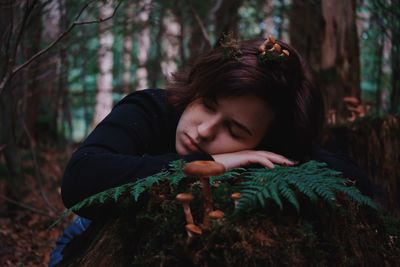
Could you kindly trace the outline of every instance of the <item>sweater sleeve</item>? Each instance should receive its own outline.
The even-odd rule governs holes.
[[[175,136],[170,124],[175,122],[170,120],[169,111],[157,90],[145,90],[129,95],[117,104],[111,112],[93,131],[73,155],[67,165],[62,181],[62,196],[65,206],[69,208],[87,197],[110,188],[145,177],[158,172],[167,167],[170,162],[179,159],[187,161],[200,160],[213,160],[209,154],[195,154],[181,157],[175,151],[174,144]]]

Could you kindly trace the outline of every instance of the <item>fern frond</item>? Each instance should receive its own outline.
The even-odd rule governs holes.
[[[223,174],[218,176],[214,176],[210,177],[210,184],[212,184],[218,181],[223,182],[236,179],[246,170],[243,168],[237,168],[226,172]]]
[[[281,181],[282,182],[278,183],[278,187],[279,191],[284,198],[296,208],[297,212],[299,212],[300,208],[299,202],[298,202],[295,194],[293,190],[291,189],[289,184],[285,180],[281,180]]]
[[[169,182],[171,186],[176,187],[177,187],[182,180],[182,179],[186,177],[186,176],[183,171],[183,168],[185,164],[185,161],[183,160],[176,160],[178,161],[174,161],[169,164],[169,169],[170,171],[168,175],[169,175]]]
[[[353,200],[361,204],[369,206],[376,209],[377,205],[369,198],[363,195],[354,187],[346,186],[340,172],[328,168],[326,163],[322,163],[315,161],[309,161],[299,166],[289,167],[276,166],[272,169],[266,169],[262,168],[256,169],[250,169],[244,173],[246,180],[238,186],[239,190],[243,196],[240,200],[235,213],[244,211],[244,209],[258,205],[264,208],[269,198],[274,201],[282,210],[283,206],[282,197],[290,202],[298,211],[300,207],[294,189],[303,194],[313,201],[321,199],[331,204],[336,200],[336,192],[341,192],[348,196]]]

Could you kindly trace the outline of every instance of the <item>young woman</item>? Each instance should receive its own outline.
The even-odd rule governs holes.
[[[151,175],[167,167],[170,162],[179,159],[183,159],[188,162],[195,160],[213,160],[221,163],[228,169],[253,165],[273,168],[275,164],[288,166],[311,159],[327,162],[329,166],[343,172],[346,177],[359,180],[363,177],[355,165],[343,157],[325,152],[318,148],[317,144],[324,117],[323,103],[320,91],[314,85],[310,72],[302,58],[291,46],[270,37],[266,40],[259,39],[237,42],[231,39],[221,41],[218,47],[203,55],[190,67],[172,76],[167,86],[167,90],[151,89],[135,92],[127,96],[116,105],[112,111],[93,131],[73,155],[66,168],[62,183],[62,198],[67,208],[90,196],[104,190]],[[70,239],[84,230],[90,222],[85,219],[79,218],[60,241],[53,255],[51,265],[61,259],[61,250]],[[93,219],[103,214],[100,209],[89,210],[79,212],[82,217]]]

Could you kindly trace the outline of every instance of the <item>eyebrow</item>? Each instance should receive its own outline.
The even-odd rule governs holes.
[[[251,136],[253,135],[251,131],[244,125],[235,120],[231,119],[231,123],[233,123],[233,124],[247,133]]]

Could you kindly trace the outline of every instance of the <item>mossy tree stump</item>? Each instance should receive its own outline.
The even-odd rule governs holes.
[[[146,208],[134,216],[134,212],[127,210],[121,215],[93,225],[82,239],[73,241],[84,243],[75,255],[68,257],[62,266],[316,266],[394,266],[400,261],[400,225],[398,221],[379,215],[369,208],[359,206],[343,198],[334,207],[321,203],[317,205],[304,200],[299,214],[293,209],[288,208],[281,211],[272,203],[270,208],[261,212],[247,214],[239,218],[226,218],[222,221],[213,224],[210,230],[203,231],[202,235],[189,239],[185,229],[185,218],[180,204],[173,200],[150,201]],[[194,209],[195,221],[201,216],[201,211]]]
[[[333,150],[338,150],[350,155],[367,174],[377,192],[377,199],[387,211],[398,218],[400,218],[400,116],[389,115],[383,118],[365,118],[358,120],[351,124],[335,126],[329,129],[325,136],[325,145]]]
[[[219,207],[227,215],[222,221],[214,222],[209,230],[203,230],[203,234],[190,239],[185,229],[186,223],[182,205],[173,198],[159,193],[166,191],[162,184],[158,186],[136,205],[123,205],[118,214],[105,220],[99,220],[92,224],[87,232],[70,244],[61,266],[316,266],[394,266],[400,262],[400,224],[398,219],[367,207],[358,205],[340,194],[334,206],[324,203],[313,203],[299,195],[300,209],[299,213],[288,203],[284,203],[284,209],[280,210],[275,203],[271,202],[266,209],[255,210],[237,217],[231,217],[235,205]],[[332,129],[326,140],[340,140],[342,148],[346,149],[369,174],[374,184],[380,185],[381,190],[389,192],[385,204],[392,214],[397,214],[398,208],[399,169],[396,164],[399,160],[399,117],[388,117],[383,119],[361,120],[350,126],[340,126]],[[191,204],[194,221],[202,222],[204,199],[196,198]]]

